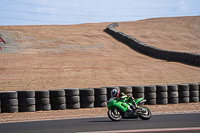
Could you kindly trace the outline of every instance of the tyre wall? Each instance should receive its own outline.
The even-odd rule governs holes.
[[[190,99],[190,102],[199,102],[199,85],[196,83],[191,83],[187,84],[189,85],[189,90],[190,94],[189,92]]]
[[[0,114],[1,112],[1,94],[0,96]]]
[[[61,90],[49,90],[50,94],[50,99],[51,109],[54,110],[65,110],[66,108],[66,102],[65,93],[64,89],[59,89]]]
[[[79,89],[80,93],[80,107],[83,108],[93,108],[94,106],[95,97],[94,96],[94,89],[92,88],[85,88],[83,89]]]
[[[65,91],[66,104],[66,108],[69,109],[79,109],[80,107],[80,102],[79,89],[77,88],[72,88],[70,89],[64,89]]]
[[[172,85],[167,85],[168,89],[168,103],[171,104],[175,104],[179,103],[178,92],[178,86],[174,84],[170,84]]]
[[[144,86],[145,98],[147,101],[145,104],[154,105],[156,105],[156,87],[153,85],[147,85],[149,86]]]
[[[155,85],[156,87],[156,104],[168,104],[168,89],[167,85]]]
[[[104,31],[106,32],[118,40],[124,43],[133,49],[141,53],[157,58],[165,60],[180,62],[181,62],[193,65],[200,66],[200,54],[189,53],[183,52],[172,51],[160,49],[143,43],[136,39],[122,32],[120,32],[114,29],[114,28],[118,26],[118,23],[113,23],[109,25],[108,25]]]
[[[28,112],[39,111],[59,110],[72,109],[86,108],[103,107],[107,107],[107,102],[111,96],[110,92],[114,89],[117,89],[126,94],[135,98],[135,99],[140,98],[144,98],[148,101],[145,104],[149,105],[164,104],[164,105],[169,104],[188,103],[199,102],[199,93],[200,82],[196,83],[173,84],[167,85],[156,85],[134,86],[116,86],[112,87],[90,88],[68,88],[56,90],[29,91],[20,91],[0,92],[0,113]]]
[[[45,90],[43,91],[35,91],[35,95],[36,107],[36,111],[47,111],[51,110],[50,97],[49,91]]]
[[[179,103],[189,103],[190,99],[190,98],[189,95],[190,97],[189,92],[189,85],[187,84],[178,84],[178,88],[179,98]]]
[[[94,88],[94,94],[95,98],[94,107],[107,107],[107,92],[106,88]]]
[[[35,91],[17,91],[18,97],[18,102],[19,112],[32,112],[36,111],[35,104]]]
[[[120,92],[122,92],[128,96],[132,97],[133,96],[132,93],[132,86],[119,86]]]
[[[2,92],[0,93],[1,97],[0,95],[1,99],[1,112],[4,113],[14,113],[19,111],[18,104],[17,93],[16,91],[12,91],[10,92]]]

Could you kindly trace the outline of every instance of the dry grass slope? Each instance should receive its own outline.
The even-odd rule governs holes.
[[[23,90],[45,90],[65,88],[79,88],[128,85],[139,85],[162,84],[185,83],[200,82],[200,69],[196,67],[174,62],[168,62],[143,55],[132,50],[122,43],[116,40],[104,32],[103,31],[109,23],[100,23],[96,24],[67,25],[35,26],[0,26],[0,35],[7,43],[2,45],[3,50],[0,51],[0,91]],[[200,54],[200,16],[195,17],[163,18],[150,19],[133,22],[121,22],[116,29],[134,37],[147,44],[164,49],[188,52]]]

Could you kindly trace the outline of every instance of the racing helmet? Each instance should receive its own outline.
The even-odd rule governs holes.
[[[116,94],[120,94],[119,93],[118,89],[113,89],[111,92],[111,97],[114,97],[118,95]]]

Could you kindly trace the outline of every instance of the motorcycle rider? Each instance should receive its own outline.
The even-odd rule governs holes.
[[[115,98],[119,99],[123,99],[127,97],[127,100],[132,103],[134,104],[130,106],[132,107],[131,108],[134,110],[139,108],[138,107],[134,100],[134,98],[126,95],[124,93],[120,93],[118,89],[113,89],[111,92],[111,98],[117,97]]]

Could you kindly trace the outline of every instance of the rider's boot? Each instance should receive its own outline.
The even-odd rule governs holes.
[[[131,108],[134,110],[139,109],[139,108],[135,102],[134,101],[132,106],[131,104]]]

